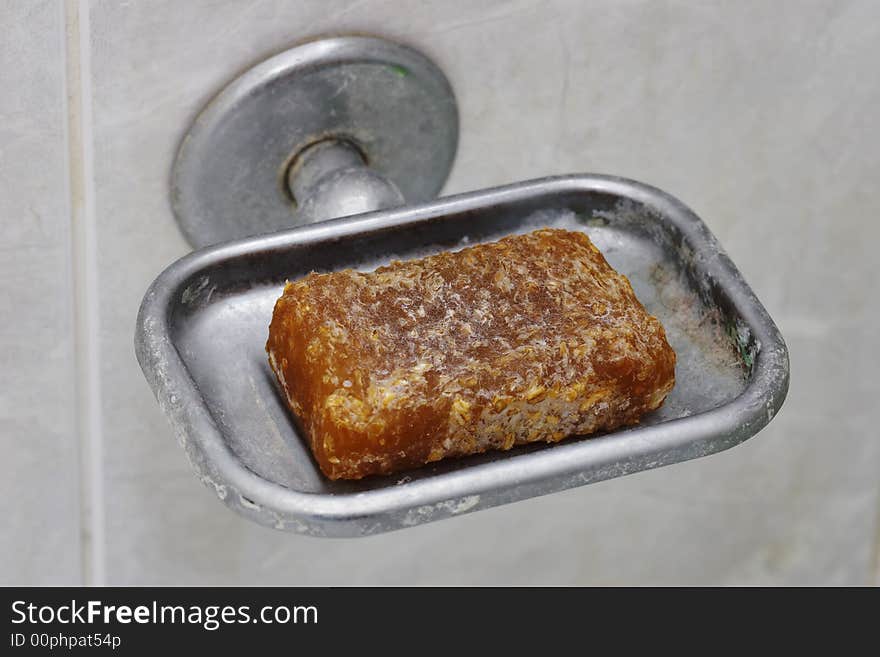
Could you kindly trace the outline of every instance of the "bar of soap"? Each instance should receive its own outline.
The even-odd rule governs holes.
[[[614,271],[584,233],[546,229],[416,260],[395,262],[367,274],[351,270],[311,275],[287,284],[274,309],[266,348],[270,364],[324,474],[331,479],[358,479],[368,475],[389,473],[443,459],[539,441],[548,442],[637,423],[642,415],[660,406],[674,384],[675,357],[659,321],[642,307],[626,277]]]

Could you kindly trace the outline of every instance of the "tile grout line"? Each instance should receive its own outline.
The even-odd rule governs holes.
[[[65,95],[67,122],[67,186],[71,232],[71,273],[74,323],[76,422],[79,453],[80,526],[82,584],[100,586],[105,584],[105,542],[100,368],[98,337],[99,327],[96,230],[90,66],[89,8],[87,0],[65,0],[60,6],[64,16]]]

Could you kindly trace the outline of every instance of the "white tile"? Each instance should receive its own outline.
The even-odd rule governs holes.
[[[868,303],[865,285],[876,278],[870,251],[880,235],[870,209],[880,173],[880,137],[875,118],[880,92],[874,64],[880,53],[880,6],[870,0],[845,4],[779,3],[535,2],[230,2],[94,3],[91,16],[96,179],[101,285],[109,582],[114,583],[867,583],[871,575],[877,516],[880,450],[866,410],[878,394],[876,342],[877,304]],[[457,191],[555,173],[586,171],[616,173],[661,186],[693,206],[716,232],[790,340],[793,379],[791,394],[781,414],[766,431],[742,447],[714,457],[440,523],[359,541],[325,541],[271,532],[236,517],[195,481],[143,381],[131,349],[135,312],[148,283],[173,259],[187,252],[168,207],[168,171],[179,139],[196,112],[233,74],[307,36],[353,30],[390,36],[421,48],[443,66],[459,97],[462,125],[459,157],[447,190]]]
[[[0,370],[3,380],[0,391],[0,511],[4,525],[0,536],[0,585],[77,584],[80,580],[80,539],[78,476],[73,377],[69,215],[67,210],[65,161],[66,153],[64,98],[64,25],[58,2],[1,3],[0,75],[4,90],[0,95],[0,293]]]

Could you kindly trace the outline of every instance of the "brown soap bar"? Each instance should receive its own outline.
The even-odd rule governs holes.
[[[332,479],[355,479],[378,473],[388,473],[442,459],[538,441],[555,442],[570,436],[635,424],[643,414],[660,406],[674,384],[675,355],[658,320],[645,311],[625,277],[615,272],[584,233],[547,229],[407,262],[395,262],[368,274],[349,270],[308,276],[287,284],[275,307],[266,348],[270,364],[323,472]]]

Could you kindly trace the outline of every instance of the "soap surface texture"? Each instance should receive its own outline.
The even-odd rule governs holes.
[[[417,260],[395,262],[368,273],[351,270],[311,274],[287,284],[273,311],[266,351],[284,396],[323,473],[331,479],[356,479],[369,475],[391,473],[436,461],[539,441],[551,442],[637,423],[642,415],[660,406],[674,385],[675,357],[659,321],[644,309],[626,278],[612,269],[584,232],[544,229]]]

